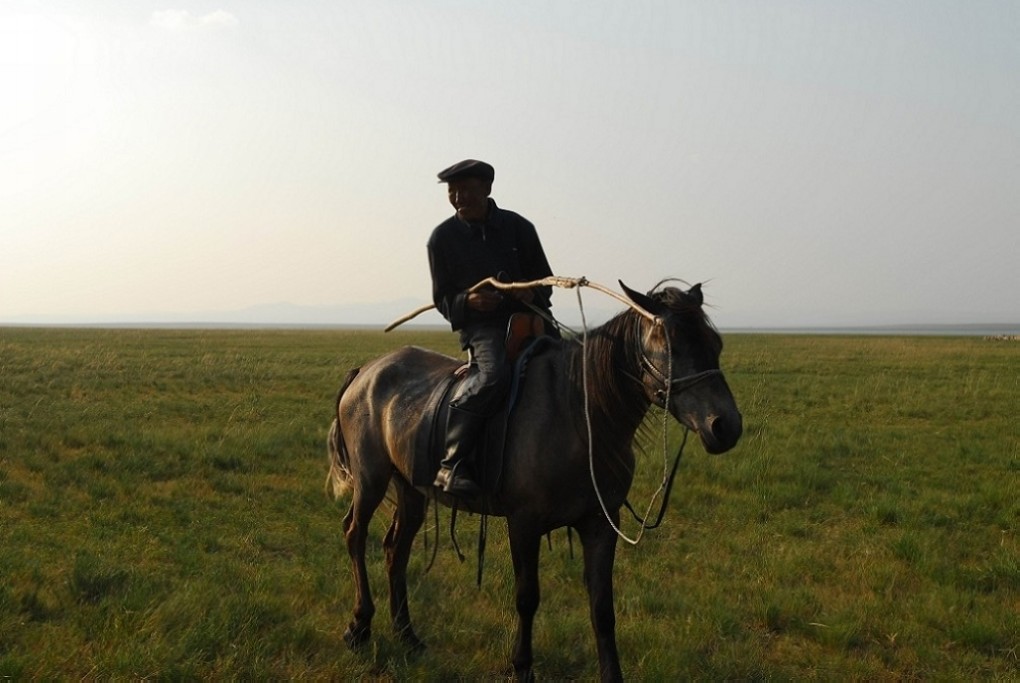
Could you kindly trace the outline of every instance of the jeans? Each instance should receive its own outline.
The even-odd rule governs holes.
[[[472,325],[461,329],[461,340],[463,348],[470,348],[473,370],[461,385],[455,397],[450,402],[451,407],[482,417],[489,417],[500,409],[506,397],[510,382],[510,370],[507,363],[505,342],[506,330],[499,326],[487,325]]]

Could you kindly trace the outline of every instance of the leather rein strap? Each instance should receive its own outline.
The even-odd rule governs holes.
[[[656,520],[653,524],[648,524],[646,518],[642,518],[634,509],[628,499],[623,500],[625,507],[629,510],[636,521],[646,530],[650,530],[658,528],[663,520],[670,497],[678,467],[690,430],[685,427],[683,439],[676,455],[669,475],[666,480],[666,486],[658,514]]]
[[[721,369],[711,369],[674,379],[657,368],[646,353],[642,342],[638,354],[639,366],[662,386],[655,391],[659,407],[664,408],[666,396],[686,391],[707,379],[722,374]],[[641,339],[641,320],[636,319],[636,337]],[[643,380],[622,370],[624,375],[642,384]]]

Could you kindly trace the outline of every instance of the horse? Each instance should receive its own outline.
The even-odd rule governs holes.
[[[561,527],[576,529],[582,545],[583,573],[602,681],[623,680],[616,642],[613,579],[621,507],[625,502],[635,471],[634,437],[653,403],[697,435],[705,450],[716,455],[734,447],[742,434],[742,417],[720,367],[722,338],[705,313],[700,283],[686,290],[660,283],[645,295],[621,284],[632,306],[584,335],[584,340],[561,340],[532,357],[505,440],[504,469],[498,489],[471,500],[453,499],[435,488],[412,486],[412,460],[420,415],[434,388],[463,364],[460,360],[418,347],[404,347],[351,370],[336,397],[336,411],[328,442],[330,468],[326,483],[336,497],[353,490],[351,505],[342,522],[353,570],[355,589],[353,617],[343,636],[349,647],[358,648],[369,640],[374,609],[365,562],[366,536],[371,517],[390,489],[395,493],[395,513],[383,541],[389,582],[389,607],[396,636],[413,649],[425,647],[412,628],[405,575],[413,540],[423,523],[429,497],[450,506],[506,518],[515,584],[516,625],[512,664],[516,679],[533,679],[532,626],[540,600],[538,565],[541,536]]]

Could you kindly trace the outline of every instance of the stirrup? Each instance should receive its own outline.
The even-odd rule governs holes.
[[[462,475],[458,475],[456,471],[456,467],[452,469],[441,467],[437,474],[436,478],[433,485],[442,489],[444,492],[457,497],[477,497],[481,492],[480,487],[471,479]]]

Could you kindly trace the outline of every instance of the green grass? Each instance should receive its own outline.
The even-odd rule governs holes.
[[[460,564],[450,546],[448,511],[440,511],[438,558],[430,573],[424,573],[438,532],[429,513],[427,551],[419,537],[410,570],[411,614],[429,649],[417,657],[404,650],[390,632],[381,541],[390,510],[382,509],[373,526],[369,561],[378,612],[372,641],[364,653],[349,653],[341,638],[353,601],[348,559],[338,527],[347,504],[326,498],[324,442],[336,389],[349,367],[408,342],[458,354],[454,335],[430,332],[97,330],[12,328],[0,332],[0,675],[17,679],[122,678],[282,678],[403,680],[501,677],[506,672],[513,635],[512,575],[502,520],[492,520],[482,588],[474,587],[477,517],[460,516],[457,535],[469,558]],[[1020,592],[1018,415],[1020,411],[1020,346],[975,338],[730,335],[722,360],[745,417],[745,438],[729,455],[708,457],[696,444],[688,447],[664,526],[635,547],[620,546],[616,572],[618,632],[625,676],[637,679],[1006,680],[1020,678]],[[579,542],[558,531],[542,554],[542,603],[536,624],[536,670],[544,678],[595,679],[597,670],[582,581]],[[631,499],[643,509],[662,470],[654,429]]]

